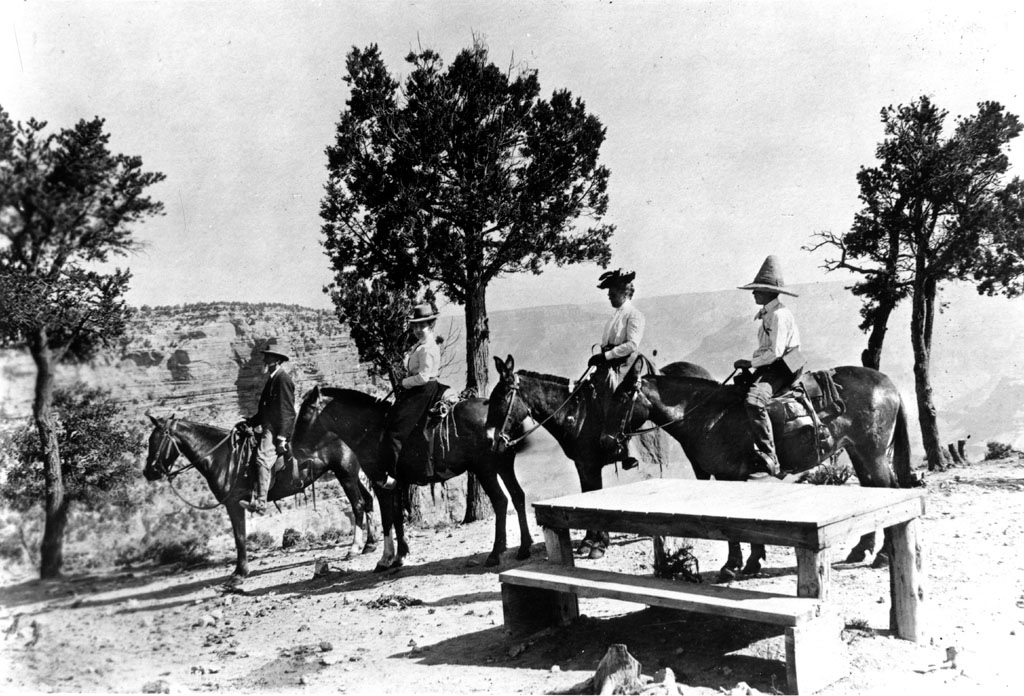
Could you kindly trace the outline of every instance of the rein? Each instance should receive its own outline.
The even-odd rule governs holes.
[[[623,441],[636,436],[667,428],[683,421],[686,417],[709,401],[714,396],[713,392],[707,394],[704,398],[699,400],[689,408],[684,410],[683,414],[676,418],[663,424],[652,426],[629,432],[625,431],[626,425],[630,420],[641,390],[641,382],[638,378],[630,400],[630,405],[620,424],[619,438]],[[721,383],[724,387],[736,372],[736,369]]]
[[[195,467],[195,463],[191,462],[172,471],[165,471],[165,477],[172,492],[183,502],[194,509],[203,510],[212,510],[223,504],[223,500],[218,500],[215,504],[207,506],[194,504],[185,498],[174,485],[173,480],[181,473]],[[175,438],[171,433],[169,427],[165,426],[161,429],[162,439],[159,451],[163,449],[165,444],[173,447],[175,460],[180,456],[184,456]],[[200,457],[197,454],[197,458],[207,458],[227,442],[235,435],[235,430],[230,430],[227,435]],[[232,485],[224,499],[228,498],[234,489],[235,482],[233,480]],[[236,448],[232,445],[232,455]]]
[[[513,447],[522,441],[529,435],[544,425],[568,404],[582,389],[585,385],[584,380],[593,367],[588,366],[577,381],[577,386],[560,405],[541,421],[515,439],[509,440],[505,433],[508,427],[515,401],[516,395],[519,391],[519,374],[513,375],[513,382],[510,389],[509,405],[504,418],[501,430],[499,432],[500,436],[505,442],[505,447]],[[531,409],[527,408],[529,414]]]

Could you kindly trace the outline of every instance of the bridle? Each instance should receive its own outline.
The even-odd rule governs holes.
[[[592,368],[588,367],[577,381],[575,387],[561,404],[546,417],[521,435],[514,439],[510,439],[508,432],[516,399],[521,387],[519,373],[513,374],[511,384],[507,386],[508,392],[506,399],[508,403],[501,428],[495,435],[495,444],[500,439],[505,448],[513,447],[519,443],[550,420],[566,406],[589,382],[585,379]],[[518,396],[528,415],[532,418],[532,410],[522,397]]]
[[[676,418],[662,424],[658,424],[630,432],[626,432],[627,424],[631,421],[635,406],[640,397],[642,390],[642,378],[637,378],[635,382],[630,398],[629,406],[620,422],[616,440],[620,445],[625,443],[628,439],[651,432],[665,429],[683,421],[688,416],[708,402],[714,394],[710,392],[688,408],[684,408],[683,413]],[[721,384],[726,384],[736,371],[735,369]]]
[[[166,478],[173,493],[181,500],[191,507],[201,510],[211,510],[223,504],[223,500],[218,500],[216,504],[208,506],[197,505],[184,498],[174,485],[174,478],[183,472],[196,467],[194,463],[190,461],[185,465],[171,471],[169,466],[183,455],[170,426],[166,423],[157,426],[161,433],[161,438],[153,463],[161,475]],[[197,454],[197,459],[207,458],[232,438],[235,434],[235,430],[231,429],[225,437],[201,456]],[[233,481],[231,489],[225,497],[225,500],[229,496],[235,485]],[[163,457],[164,449],[168,450],[168,457]],[[170,424],[175,424],[173,415],[169,420]],[[173,458],[169,455],[173,453]]]

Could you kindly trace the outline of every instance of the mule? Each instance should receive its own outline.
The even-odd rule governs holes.
[[[439,426],[433,447],[439,461],[430,480],[410,481],[403,472],[402,462],[412,449],[408,443],[403,450],[395,476],[400,484],[393,490],[386,490],[374,483],[374,490],[380,505],[385,550],[375,570],[379,572],[402,566],[409,549],[404,530],[402,491],[410,484],[438,483],[467,472],[474,473],[495,510],[495,532],[493,546],[485,561],[487,567],[499,566],[507,544],[505,527],[508,501],[497,479],[504,483],[517,514],[520,532],[520,546],[515,558],[521,560],[529,558],[532,541],[527,516],[525,495],[514,471],[515,449],[500,453],[492,451],[485,432],[486,400],[473,397],[457,403]],[[385,477],[378,461],[378,451],[389,407],[389,403],[357,390],[315,387],[302,401],[296,423],[296,433],[309,443],[323,443],[338,439],[354,452],[372,482],[380,481]]]
[[[494,357],[499,378],[489,397],[487,424],[495,449],[500,450],[512,443],[512,429],[522,430],[523,420],[529,415],[553,436],[566,456],[573,461],[579,478],[582,493],[602,489],[602,469],[611,462],[601,444],[603,428],[603,413],[595,387],[586,380],[573,390],[567,378],[522,370],[516,372],[514,359],[510,354],[505,361]],[[576,551],[593,559],[602,558],[609,541],[608,532],[601,530],[588,530]],[[691,363],[677,362],[663,368],[673,373],[710,379],[711,375],[704,368]],[[656,553],[660,553],[660,544],[656,542]]]
[[[711,380],[675,375],[642,374],[643,362],[638,358],[616,390],[601,441],[610,452],[620,451],[628,437],[645,421],[651,420],[680,443],[698,479],[745,481],[753,471],[753,444],[744,404],[745,390],[736,385],[723,385]],[[845,403],[845,412],[825,420],[833,444],[814,462],[795,467],[783,459],[782,469],[791,473],[811,468],[845,450],[860,484],[867,487],[912,487],[916,483],[911,468],[909,441],[905,408],[897,388],[887,376],[869,368],[847,366],[835,368],[834,380]],[[846,562],[862,562],[875,548],[875,538],[873,533],[864,535],[847,557]],[[722,580],[733,577],[742,564],[739,543],[730,543],[728,560],[721,571]],[[750,557],[741,572],[757,573],[764,558],[764,546],[752,545]],[[876,559],[877,566],[887,562],[889,543],[886,533],[886,545]],[[771,495],[770,484],[766,484],[765,495]]]
[[[240,584],[249,573],[246,549],[246,517],[241,502],[251,500],[256,482],[249,457],[235,445],[235,433],[221,428],[172,417],[160,418],[150,415],[154,428],[149,437],[147,460],[143,474],[148,481],[155,481],[165,477],[170,481],[179,473],[193,467],[204,477],[217,502],[225,507],[231,524],[237,554],[235,570],[227,582],[232,585]],[[359,462],[350,450],[339,448],[304,447],[293,443],[295,457],[300,463],[300,476],[297,481],[286,467],[275,475],[267,498],[271,502],[297,494],[328,472],[334,473],[349,502],[353,536],[348,552],[349,557],[376,549],[376,536],[369,513],[373,505],[371,493],[359,480]],[[190,464],[175,470],[170,469],[179,456],[184,456]]]

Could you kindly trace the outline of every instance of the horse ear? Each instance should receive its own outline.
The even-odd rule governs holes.
[[[493,360],[494,360],[499,377],[503,376],[505,373],[505,366],[500,357],[494,356]]]
[[[506,361],[506,368],[510,374],[514,372],[515,363],[512,355],[508,354]]]
[[[639,379],[643,369],[643,362],[639,357],[633,363],[630,370],[630,376],[634,379]]]
[[[145,415],[148,417],[155,426],[160,426],[161,424],[159,420],[149,412],[147,411]]]

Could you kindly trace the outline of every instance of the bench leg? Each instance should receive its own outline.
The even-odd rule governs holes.
[[[811,694],[846,676],[847,670],[846,650],[841,635],[844,625],[839,617],[831,613],[826,614],[799,626],[787,628],[785,638],[787,679],[790,692],[796,694]]]
[[[915,519],[889,528],[893,546],[893,552],[890,561],[890,591],[891,595],[890,628],[900,638],[919,643],[925,642],[925,629],[920,615],[925,604],[925,592],[924,585],[926,572],[924,556],[917,535],[918,521]]]
[[[579,616],[577,596],[573,593],[565,593],[539,588],[520,586],[508,583],[501,584],[504,625],[511,631],[513,639],[522,638],[554,625],[565,626]]]
[[[545,540],[549,562],[572,567],[574,566],[574,559],[571,538],[569,529],[545,527],[544,530]]]
[[[800,548],[796,548],[797,570],[797,596],[815,598],[825,601],[829,600],[828,595],[831,582],[831,554],[828,548],[815,551]]]

